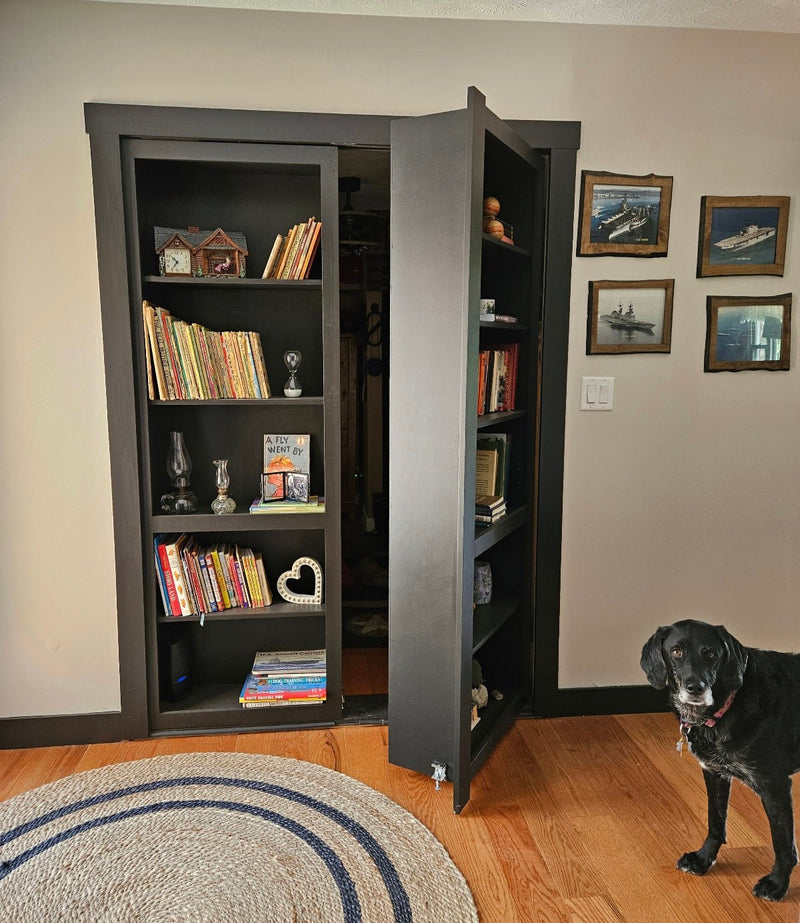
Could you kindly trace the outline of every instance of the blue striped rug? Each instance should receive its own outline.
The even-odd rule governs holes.
[[[0,803],[0,920],[10,923],[126,923],[130,921],[170,921],[210,923],[478,923],[474,903],[466,883],[440,843],[419,821],[385,796],[340,773],[313,764],[285,758],[244,754],[196,753],[122,763],[74,775]]]

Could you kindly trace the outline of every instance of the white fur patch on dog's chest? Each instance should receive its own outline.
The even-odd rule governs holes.
[[[718,747],[705,741],[691,740],[691,751],[703,769],[725,776],[737,778],[749,787],[755,789],[753,767],[735,754],[728,752],[722,747]]]

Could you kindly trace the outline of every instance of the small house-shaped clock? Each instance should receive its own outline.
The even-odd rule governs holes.
[[[193,276],[214,278],[235,277],[244,278],[246,274],[246,257],[248,253],[245,236],[239,232],[226,232],[221,228],[209,231],[194,227],[182,229],[154,227],[155,250],[159,261],[159,273],[163,276]]]

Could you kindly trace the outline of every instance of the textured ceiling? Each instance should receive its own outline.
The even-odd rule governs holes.
[[[800,32],[800,0],[492,0],[363,0],[117,0],[117,2],[142,2],[176,5],[363,15],[507,20],[617,25],[728,29],[776,32]]]

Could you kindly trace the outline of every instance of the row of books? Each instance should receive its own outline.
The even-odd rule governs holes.
[[[516,391],[519,355],[519,343],[511,343],[481,350],[479,354],[478,383],[478,398],[477,411],[479,416],[488,413],[516,410]]]
[[[143,304],[148,391],[150,399],[168,400],[233,398],[242,399],[262,399],[270,397],[271,392],[259,333],[250,331],[214,331],[196,323],[191,324],[172,316],[168,310],[152,305],[145,300]]]
[[[264,566],[262,554],[251,549],[222,543],[209,547],[201,547],[192,535],[184,534],[160,534],[154,537],[155,566],[165,614],[171,616],[203,615],[235,608],[257,608],[269,606],[273,601]]]
[[[301,280],[307,279],[320,244],[322,223],[312,216],[305,222],[295,225],[287,231],[286,235],[277,234],[262,274],[263,279]]]
[[[265,707],[299,704],[319,704],[326,700],[327,685],[326,680],[326,653],[324,649],[309,650],[257,652],[250,672],[246,678],[239,696],[239,702],[244,708]]]

